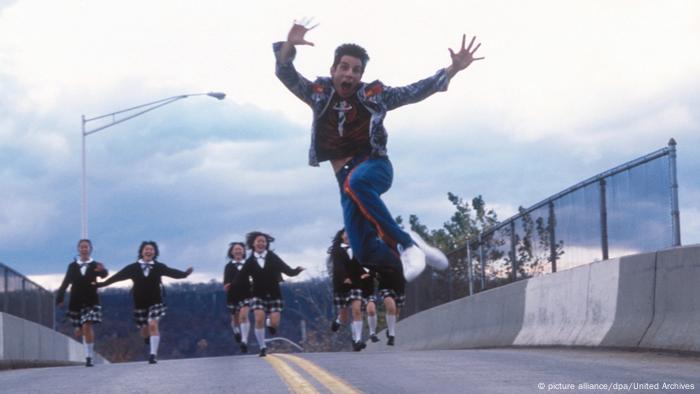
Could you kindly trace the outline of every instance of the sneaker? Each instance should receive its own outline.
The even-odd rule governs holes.
[[[151,364],[155,364],[157,363],[156,356],[157,355],[151,354],[150,354],[148,359],[148,363]]]
[[[406,280],[407,281],[411,281],[420,275],[426,267],[426,257],[423,251],[414,245],[404,249],[401,245],[398,245],[398,249],[400,253],[400,258],[403,268],[403,274]]]
[[[276,327],[270,326],[268,326],[269,333],[274,336],[275,335],[277,331]]]
[[[394,346],[394,341],[395,337],[393,336],[388,335],[387,345],[390,346]]]
[[[361,341],[356,341],[358,342],[353,342],[352,346],[354,351],[360,351],[367,347],[365,343]]]
[[[379,342],[380,340],[376,334],[371,334],[370,336],[370,340],[374,343]]]
[[[247,343],[243,342],[241,343],[240,344],[240,349],[241,353],[245,353],[244,354],[248,353],[248,350]]]
[[[423,252],[425,255],[425,260],[427,264],[434,268],[438,270],[445,270],[448,266],[448,260],[444,253],[437,248],[430,245],[425,241],[418,234],[413,231],[408,230],[408,233],[416,244]]]
[[[242,337],[240,333],[234,333],[234,338],[236,342],[237,343],[241,343]]]
[[[266,355],[266,348],[261,348],[260,350],[259,357],[266,357],[267,353]]]
[[[92,357],[91,359],[91,357],[87,357],[86,360],[85,366],[88,367],[93,367]]]
[[[333,321],[331,325],[331,330],[332,332],[336,332],[338,331],[340,327],[340,323],[336,322],[338,321]]]

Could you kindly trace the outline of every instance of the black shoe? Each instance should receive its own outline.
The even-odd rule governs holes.
[[[380,340],[377,336],[376,334],[371,334],[370,336],[370,340],[374,343],[379,342]]]
[[[236,342],[237,343],[241,343],[242,337],[240,333],[234,333],[234,338]]]
[[[388,335],[387,345],[392,346],[394,346],[394,338],[396,337]]]
[[[157,355],[151,354],[150,354],[148,359],[148,363],[151,364],[155,364],[157,363],[156,356]]]
[[[274,336],[275,335],[277,331],[276,327],[270,326],[268,326],[269,333]]]
[[[86,360],[85,366],[88,367],[93,367],[92,359],[91,357],[87,357]]]
[[[145,345],[150,345],[150,335],[149,337],[145,337],[144,340]]]
[[[247,344],[242,342],[241,344],[240,342],[240,349],[241,353],[245,353],[244,354],[248,353],[248,349]]]
[[[331,330],[332,332],[336,332],[338,331],[340,327],[340,323],[336,322],[338,321],[333,321],[331,325]]]
[[[267,353],[266,352],[266,348],[261,348],[263,349],[260,349],[259,357],[266,357]]]
[[[354,351],[359,351],[363,350],[366,346],[366,344],[365,343],[361,341],[356,341],[358,342],[353,342],[353,344],[352,346]]]

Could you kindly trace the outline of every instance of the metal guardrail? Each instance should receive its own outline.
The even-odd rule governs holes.
[[[671,138],[668,146],[591,177],[548,198],[489,228],[483,230],[475,237],[466,240],[465,246],[448,253],[449,269],[443,273],[429,269],[416,280],[407,285],[407,303],[401,315],[406,316],[446,302],[518,280],[555,272],[595,261],[681,245],[676,166],[676,142]]]
[[[55,326],[54,320],[55,306],[53,293],[43,288],[23,275],[15,271],[3,263],[0,263],[0,312],[7,313],[45,326],[54,330]]]

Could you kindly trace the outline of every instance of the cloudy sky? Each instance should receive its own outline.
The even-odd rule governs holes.
[[[275,249],[290,265],[305,265],[311,274],[320,272],[331,234],[342,225],[336,182],[327,163],[316,169],[306,165],[311,112],[275,79],[271,42],[284,39],[294,19],[312,15],[321,24],[306,37],[317,45],[299,49],[297,68],[309,78],[328,74],[334,48],[345,41],[365,45],[371,58],[364,77],[398,87],[424,77],[449,64],[449,48],[458,48],[462,33],[478,36],[483,59],[452,80],[449,91],[392,112],[387,119],[390,155],[395,168],[394,186],[385,198],[394,215],[416,214],[429,226],[438,227],[453,213],[446,196],[448,190],[468,199],[480,194],[502,218],[605,170],[665,146],[671,136],[677,139],[683,244],[700,243],[700,113],[700,3],[692,0],[648,1],[356,1],[339,5],[326,1],[277,2],[157,1],[0,0],[0,209],[0,261],[52,289],[74,255],[80,232],[80,115],[91,117],[171,96],[220,90],[229,96],[223,102],[205,96],[188,98],[88,137],[89,234],[96,246],[95,257],[114,270],[134,260],[140,240],[153,239],[161,244],[161,260],[176,268],[195,267],[194,281],[221,277],[227,244],[258,228],[276,236]]]

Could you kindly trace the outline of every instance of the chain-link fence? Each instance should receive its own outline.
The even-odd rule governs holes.
[[[666,147],[597,175],[565,190],[527,209],[521,209],[518,214],[484,231],[475,239],[467,239],[467,245],[448,254],[449,270],[440,272],[429,269],[407,286],[407,303],[402,313],[404,317],[446,302],[518,280],[546,274],[601,260],[652,251],[680,245],[680,232],[676,170],[676,143],[672,138]]]
[[[7,313],[27,320],[32,321],[53,329],[54,327],[54,298],[53,294],[0,262],[0,312]]]

